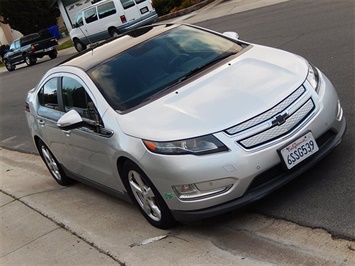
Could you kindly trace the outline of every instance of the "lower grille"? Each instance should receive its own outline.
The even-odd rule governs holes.
[[[301,163],[290,170],[285,169],[282,165],[281,163],[269,169],[255,177],[249,186],[246,192],[246,193],[256,189],[260,188],[265,185],[278,179],[283,177],[283,173],[291,171],[297,171],[298,168],[302,167],[304,163],[307,163],[307,159],[306,161],[302,162]],[[317,144],[320,150],[335,138],[336,134],[333,130],[328,130],[322,135],[316,139]]]

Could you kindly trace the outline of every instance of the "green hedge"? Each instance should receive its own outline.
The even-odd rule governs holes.
[[[183,0],[153,0],[154,5],[155,9],[159,16],[165,15],[170,13],[171,10],[182,5]]]

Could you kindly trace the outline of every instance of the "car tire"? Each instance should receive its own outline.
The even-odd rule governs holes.
[[[160,194],[146,175],[138,166],[131,161],[125,161],[123,168],[123,182],[131,199],[138,207],[143,215],[149,223],[158,228],[163,229],[167,229],[173,227],[176,223],[169,209],[164,200]]]
[[[119,31],[115,28],[110,28],[109,30],[109,34],[111,37],[115,37],[119,36]]]
[[[11,64],[11,62],[7,60],[5,60],[5,65],[6,69],[10,72],[14,70],[15,70],[15,66]]]
[[[50,52],[49,55],[50,59],[54,59],[58,57],[57,56],[58,52],[55,50],[54,50]]]
[[[80,41],[77,39],[75,39],[74,42],[74,46],[77,51],[80,52],[86,49],[86,45],[85,45]]]
[[[25,62],[28,66],[32,66],[32,65],[36,64],[37,60],[37,58],[30,56],[26,54],[24,54],[24,58]]]
[[[43,141],[39,140],[37,144],[38,150],[40,154],[40,155],[47,167],[52,176],[56,181],[59,184],[63,186],[67,186],[73,183],[73,179],[70,178],[66,176],[63,170],[58,162],[52,153],[49,149],[44,143]]]

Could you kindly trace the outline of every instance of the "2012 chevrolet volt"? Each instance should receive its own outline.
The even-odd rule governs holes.
[[[34,143],[52,175],[59,184],[68,185],[75,179],[134,202],[148,221],[158,228],[169,228],[177,221],[187,221],[205,218],[235,209],[257,200],[287,183],[311,167],[340,143],[346,128],[346,122],[337,93],[332,84],[322,72],[303,58],[291,53],[246,42],[239,39],[236,33],[228,32],[223,34],[191,25],[169,25],[148,26],[132,31],[99,45],[64,62],[48,71],[35,88],[29,91],[26,102],[26,115]]]

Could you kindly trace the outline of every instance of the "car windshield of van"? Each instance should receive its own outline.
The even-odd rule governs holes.
[[[190,78],[220,61],[237,53],[242,49],[241,45],[216,34],[183,25],[166,32],[131,48],[90,69],[88,73],[107,101],[115,110],[121,111],[125,111],[132,108],[160,97],[171,90],[179,83]]]

